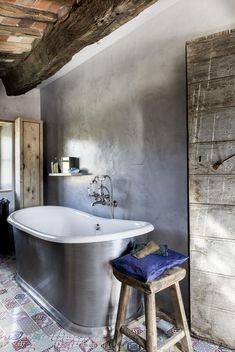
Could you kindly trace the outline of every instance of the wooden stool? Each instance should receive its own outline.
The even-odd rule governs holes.
[[[191,340],[184,308],[179,283],[186,275],[186,270],[178,266],[167,271],[164,275],[149,283],[145,283],[131,277],[113,269],[113,272],[116,278],[122,283],[115,329],[114,340],[114,345],[115,351],[119,351],[122,339],[122,334],[127,336],[143,348],[150,352],[160,352],[180,342],[182,350],[186,352],[193,352]],[[171,337],[159,348],[157,348],[157,337],[156,314],[156,309],[155,294],[167,288],[170,287],[171,295],[174,307],[177,332]],[[131,287],[138,289],[144,293],[145,314],[140,318],[126,325],[124,326],[130,292]],[[146,329],[146,340],[129,329],[137,320],[140,321],[145,321]]]

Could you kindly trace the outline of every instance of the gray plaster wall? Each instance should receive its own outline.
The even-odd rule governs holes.
[[[34,89],[27,93],[19,96],[7,96],[5,90],[4,85],[0,79],[0,120],[5,120],[14,121],[18,117],[30,119],[34,119],[38,120],[41,118],[40,103],[40,89]]]
[[[151,222],[156,228],[152,236],[158,243],[166,243],[172,248],[186,254],[188,253],[187,191],[187,134],[185,42],[203,35],[234,27],[235,4],[233,0],[180,0],[173,6],[145,23],[122,39],[45,88],[41,92],[41,104],[42,118],[45,123],[45,200],[47,204],[58,204],[75,208],[97,215],[109,217],[109,209],[102,206],[90,207],[91,200],[87,195],[87,188],[93,176],[99,174],[109,174],[113,180],[115,199],[119,202],[115,214],[116,218],[144,220]],[[55,178],[47,176],[50,169],[50,161],[55,156],[67,155],[80,157],[81,168],[88,169],[92,176]],[[185,301],[187,305],[187,281],[184,282],[183,292]]]

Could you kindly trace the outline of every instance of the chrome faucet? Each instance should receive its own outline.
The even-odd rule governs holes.
[[[96,201],[91,203],[91,205],[92,207],[98,204],[104,205],[106,204],[102,204],[104,203],[100,200],[98,200]]]
[[[114,207],[118,206],[117,205],[117,201],[113,200],[113,189],[111,177],[108,175],[98,175],[100,176],[95,176],[95,178],[91,181],[90,186],[89,188],[88,186],[88,195],[95,198],[95,201],[90,206],[94,206],[98,204],[111,206],[110,207],[112,216],[113,219],[114,217]],[[108,180],[110,185],[110,189],[106,186],[103,184]]]

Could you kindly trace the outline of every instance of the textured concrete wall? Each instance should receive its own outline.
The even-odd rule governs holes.
[[[233,1],[215,0],[201,1],[182,0],[155,18],[153,18],[121,40],[42,90],[41,95],[42,118],[45,123],[45,175],[49,172],[51,158],[56,155],[67,155],[80,157],[82,168],[86,168],[94,175],[106,173],[112,176],[113,180],[115,198],[119,205],[115,213],[118,218],[148,220],[156,227],[153,236],[158,243],[166,243],[174,249],[188,254],[187,213],[187,159],[185,51],[185,41],[208,33],[212,33],[228,27],[235,27],[234,15],[235,5]],[[87,189],[92,176],[64,178],[50,178],[45,176],[45,198],[47,204],[61,204],[103,216],[109,216],[109,209],[99,206],[91,209]],[[187,301],[187,286],[185,281],[184,288],[185,303]]]
[[[5,89],[1,80],[0,81],[0,120],[5,120],[14,121],[18,117],[30,119],[40,119],[40,89],[34,89],[24,95],[8,97],[6,94]]]

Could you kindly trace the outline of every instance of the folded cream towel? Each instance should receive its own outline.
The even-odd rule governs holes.
[[[140,249],[131,255],[138,259],[144,258],[144,257],[157,251],[160,249],[160,246],[153,241],[151,241],[147,243],[144,248]]]

